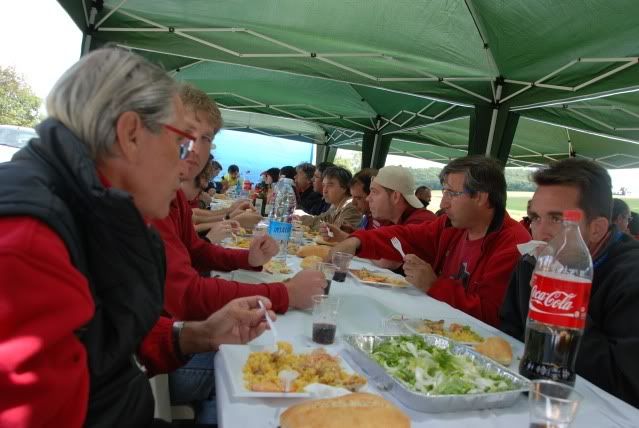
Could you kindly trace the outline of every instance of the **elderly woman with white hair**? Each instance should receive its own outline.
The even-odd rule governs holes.
[[[153,397],[141,362],[151,374],[173,370],[185,362],[187,354],[212,351],[221,343],[245,342],[264,331],[264,311],[257,308],[257,297],[234,300],[204,321],[182,323],[161,317],[165,272],[164,250],[160,239],[148,225],[150,219],[166,217],[179,185],[181,159],[188,151],[191,139],[185,128],[182,104],[173,81],[160,69],[132,53],[117,49],[102,49],[85,56],[61,77],[47,99],[48,118],[38,126],[38,136],[0,168],[0,333],[0,425],[16,427],[37,426],[153,426],[162,422],[153,420]],[[262,298],[268,309],[271,302]]]

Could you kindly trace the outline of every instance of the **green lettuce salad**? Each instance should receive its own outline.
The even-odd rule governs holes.
[[[373,349],[372,356],[388,373],[405,383],[414,391],[431,395],[451,395],[498,392],[512,390],[513,386],[509,379],[488,371],[476,365],[466,356],[452,354],[448,349],[442,349],[427,344],[421,336],[397,336],[377,345]]]

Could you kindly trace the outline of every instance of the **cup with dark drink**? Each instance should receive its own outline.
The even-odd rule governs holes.
[[[349,266],[353,256],[352,254],[341,252],[335,252],[332,257],[332,262],[338,269],[333,278],[336,282],[344,282],[347,275]]]
[[[313,342],[324,345],[334,344],[337,325],[337,320],[340,301],[339,297],[335,296],[321,295],[312,296],[313,302],[313,321],[312,338]]]
[[[314,270],[321,272],[324,276],[326,280],[326,287],[324,290],[324,294],[327,295],[329,294],[332,280],[338,268],[333,264],[319,262],[314,265]]]
[[[573,387],[565,384],[549,380],[535,380],[531,382],[529,396],[530,428],[568,428],[575,417],[579,404],[583,398]]]

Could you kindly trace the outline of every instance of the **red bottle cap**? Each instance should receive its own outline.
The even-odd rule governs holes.
[[[563,218],[565,221],[578,222],[582,219],[582,212],[579,210],[567,210],[563,211]]]

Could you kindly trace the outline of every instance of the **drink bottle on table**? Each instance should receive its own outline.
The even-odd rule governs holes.
[[[593,265],[589,250],[580,233],[579,225],[582,215],[581,211],[565,211],[562,230],[548,245],[539,256],[531,279],[531,295],[525,335],[525,348],[519,369],[520,373],[530,379],[548,379],[573,386],[576,378],[575,364],[586,320],[593,274]]]
[[[296,196],[293,187],[293,180],[287,178],[283,178],[278,181],[274,190],[273,201],[273,205],[269,217],[269,227],[268,232],[271,237],[278,241],[280,249],[275,259],[286,263],[286,259],[288,254],[288,241],[290,240],[292,229],[292,220],[296,205]]]

